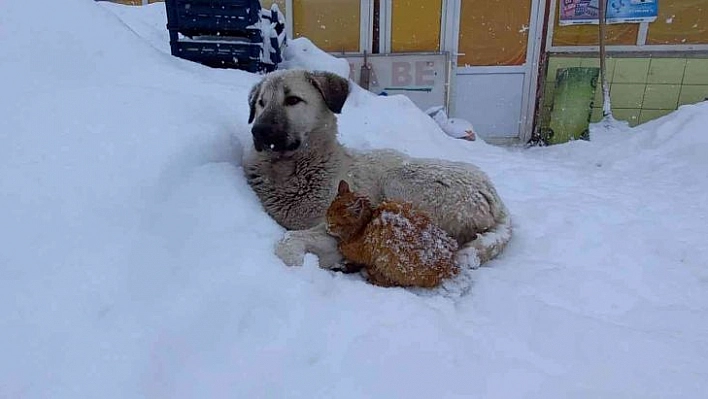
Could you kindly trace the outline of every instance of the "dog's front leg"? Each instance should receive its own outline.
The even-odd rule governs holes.
[[[329,269],[338,269],[343,263],[343,259],[337,248],[337,242],[335,238],[327,234],[324,223],[310,229],[302,230],[288,231],[283,238],[278,243],[276,247],[276,254],[287,266],[303,266],[305,253],[309,252],[318,256],[320,268]]]

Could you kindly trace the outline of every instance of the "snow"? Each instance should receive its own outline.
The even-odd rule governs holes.
[[[246,94],[259,77],[241,71],[214,70],[169,56],[163,4],[131,8],[83,0],[0,2],[0,160],[0,206],[2,213],[0,269],[0,398],[254,397],[359,398],[371,397],[698,398],[708,390],[708,143],[708,103],[697,104],[636,128],[594,126],[591,141],[523,151],[452,139],[403,96],[378,97],[357,89],[339,117],[342,143],[360,149],[392,147],[413,155],[473,161],[490,175],[512,213],[516,235],[502,256],[474,272],[469,294],[456,298],[370,286],[359,277],[320,270],[312,256],[303,268],[286,268],[273,254],[273,247],[284,231],[265,214],[241,174],[240,155],[251,148]],[[290,54],[294,65],[339,68],[342,63],[314,51]],[[308,44],[294,40],[292,50]]]
[[[337,74],[342,77],[348,78],[350,74],[350,64],[344,59],[332,57],[317,47],[308,39],[303,37],[289,41],[289,45],[284,50],[284,61],[279,67],[294,69],[301,69],[322,70],[331,72]]]
[[[460,118],[449,118],[444,106],[435,106],[426,110],[425,113],[435,120],[440,127],[442,131],[451,137],[474,141],[476,138],[473,125],[467,120]]]

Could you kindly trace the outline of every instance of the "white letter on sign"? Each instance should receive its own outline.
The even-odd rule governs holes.
[[[416,86],[433,86],[435,73],[434,68],[434,62],[430,61],[418,61],[415,63],[416,77]]]
[[[413,83],[413,79],[411,75],[411,64],[407,62],[392,62],[392,84],[395,86],[408,86]]]

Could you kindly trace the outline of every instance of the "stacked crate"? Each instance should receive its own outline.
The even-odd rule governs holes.
[[[167,26],[170,36],[171,53],[175,56],[213,67],[242,69],[250,72],[269,71],[276,69],[280,59],[280,49],[285,39],[283,19],[276,6],[269,10],[262,10],[258,0],[165,0],[168,20]]]

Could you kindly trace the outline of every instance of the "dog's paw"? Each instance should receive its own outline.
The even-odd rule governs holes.
[[[275,253],[287,266],[303,266],[306,252],[304,243],[298,239],[289,234],[287,234],[276,244]]]
[[[339,252],[338,252],[335,247],[335,251],[321,251],[315,254],[319,257],[319,264],[321,268],[329,270],[340,271],[344,271],[348,270],[348,266]]]
[[[457,265],[462,269],[475,269],[479,268],[481,264],[479,256],[475,248],[469,247],[458,251],[455,256],[456,258],[455,260]]]

